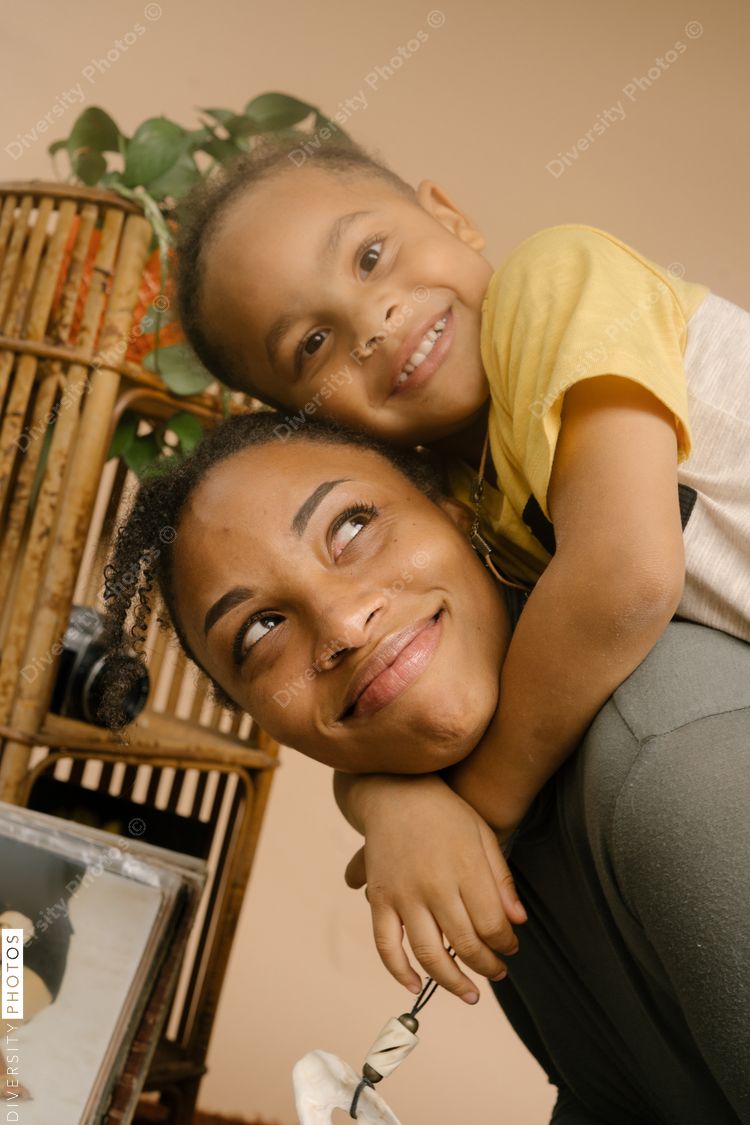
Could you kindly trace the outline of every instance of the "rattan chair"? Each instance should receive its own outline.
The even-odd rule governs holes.
[[[80,187],[33,183],[0,185],[0,588],[5,600],[0,625],[0,799],[80,820],[205,858],[209,863],[210,881],[180,966],[166,966],[107,1116],[110,1125],[128,1125],[141,1087],[161,1092],[170,1125],[190,1125],[214,1016],[277,758],[278,746],[246,715],[229,715],[212,703],[206,683],[187,667],[173,642],[152,621],[147,644],[151,690],[146,708],[120,745],[99,727],[52,713],[49,708],[63,636],[73,604],[95,604],[101,597],[102,573],[117,515],[131,479],[123,462],[105,462],[116,420],[128,408],[152,425],[180,411],[191,411],[206,428],[221,418],[219,398],[211,393],[175,399],[157,376],[124,359],[111,362],[129,331],[153,232],[137,207],[113,194]],[[90,362],[104,353],[107,365]]]

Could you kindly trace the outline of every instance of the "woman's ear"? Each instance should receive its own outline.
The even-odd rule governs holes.
[[[417,196],[420,206],[430,214],[448,230],[476,251],[481,252],[485,246],[485,239],[474,222],[454,204],[450,197],[433,181],[425,180],[418,187]]]
[[[440,506],[464,536],[469,539],[474,520],[474,513],[468,506],[453,497],[443,497],[440,501]]]

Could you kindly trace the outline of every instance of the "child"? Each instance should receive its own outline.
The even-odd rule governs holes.
[[[272,146],[237,164],[220,185],[202,189],[184,219],[179,281],[183,325],[201,358],[230,384],[288,410],[277,434],[281,442],[316,413],[402,445],[426,445],[445,458],[452,489],[466,503],[488,431],[496,489],[486,486],[480,528],[511,580],[533,588],[504,664],[499,709],[471,760],[471,780],[464,762],[452,782],[506,841],[544,783],[576,745],[601,705],[644,658],[674,613],[750,640],[750,379],[740,378],[750,362],[750,315],[699,286],[677,279],[606,234],[581,226],[558,227],[526,240],[495,274],[481,254],[484,242],[477,228],[436,185],[426,180],[416,192],[358,150],[328,148],[299,170]]]

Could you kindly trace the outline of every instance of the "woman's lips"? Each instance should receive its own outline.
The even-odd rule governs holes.
[[[363,717],[373,714],[386,706],[401,695],[421,674],[431,661],[439,643],[442,630],[442,613],[423,628],[415,637],[398,655],[390,666],[383,670],[369,685],[359,698],[353,710],[353,717]]]
[[[447,312],[447,322],[439,338],[426,358],[408,377],[404,382],[397,384],[392,392],[392,396],[402,394],[427,382],[443,362],[452,344],[455,334],[455,319],[450,308]]]

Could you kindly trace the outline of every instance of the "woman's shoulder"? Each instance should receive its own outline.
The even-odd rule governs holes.
[[[643,742],[718,714],[750,708],[750,644],[721,631],[687,621],[673,621],[642,662],[615,692],[611,700],[637,740]]]

